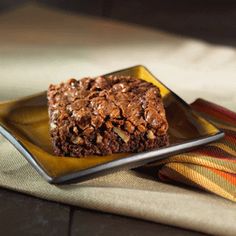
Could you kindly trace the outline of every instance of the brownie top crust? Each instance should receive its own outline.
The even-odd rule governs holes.
[[[48,92],[48,96],[50,123],[51,135],[53,139],[56,154],[71,155],[70,151],[71,145],[87,146],[87,150],[95,144],[103,143],[103,147],[104,153],[112,153],[113,150],[110,151],[104,147],[106,139],[107,133],[111,132],[116,134],[124,143],[128,144],[132,136],[138,136],[145,133],[146,138],[150,140],[156,139],[156,137],[166,135],[168,126],[162,101],[159,88],[152,84],[143,80],[126,76],[110,76],[108,77],[84,78],[78,81],[75,79],[71,79],[64,83],[57,85],[50,85]],[[94,153],[99,154],[103,154],[101,148]],[[93,153],[85,150],[82,155]],[[68,145],[64,145],[66,141]],[[57,148],[63,146],[63,148]]]

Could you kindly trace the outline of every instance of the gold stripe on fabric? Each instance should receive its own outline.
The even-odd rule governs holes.
[[[168,167],[173,169],[192,181],[203,187],[203,188],[215,193],[221,196],[236,202],[236,198],[234,194],[232,193],[236,192],[234,190],[235,186],[231,185],[234,187],[230,188],[229,187],[230,183],[222,180],[222,178],[221,177],[219,182],[218,177],[216,174],[211,172],[211,177],[209,174],[209,170],[205,170],[204,173],[202,173],[196,170],[196,167],[201,168],[205,168],[203,167],[199,167],[194,165],[194,169],[191,164],[190,166],[185,164],[170,163],[169,165],[168,163]],[[221,183],[220,184],[222,185],[224,181],[225,182],[224,186],[221,186],[216,183],[216,181]],[[207,174],[208,172],[208,176],[206,176]]]

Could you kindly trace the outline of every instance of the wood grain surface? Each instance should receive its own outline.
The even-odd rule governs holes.
[[[36,198],[23,194],[0,188],[0,235],[13,236],[39,236],[43,235],[58,236],[78,236],[92,235],[103,236],[118,236],[122,235],[131,236],[152,236],[161,235],[165,236],[174,235],[179,236],[183,235],[188,236],[199,236],[204,234],[174,227],[136,219],[83,209],[71,206],[48,201]]]

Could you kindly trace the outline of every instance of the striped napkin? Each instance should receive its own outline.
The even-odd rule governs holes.
[[[225,132],[225,137],[217,142],[212,143],[190,152],[177,155],[170,157],[167,159],[152,165],[158,166],[159,170],[158,174],[160,179],[161,180],[166,182],[179,183],[192,186],[209,191],[228,199],[236,202],[236,113],[214,104],[198,98],[192,105],[193,110],[194,109],[207,119],[217,126],[217,127]]]

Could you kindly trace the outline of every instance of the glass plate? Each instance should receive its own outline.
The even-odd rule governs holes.
[[[160,160],[168,156],[189,150],[196,147],[216,140],[223,137],[224,133],[219,130],[213,125],[193,111],[190,106],[169,89],[157,79],[143,66],[137,66],[111,73],[105,75],[128,75],[142,79],[152,83],[160,88],[166,112],[169,128],[170,145],[166,147],[139,153],[114,154],[106,156],[89,156],[80,158],[64,157],[58,157],[53,154],[50,140],[46,93],[45,92],[14,101],[0,103],[0,133],[16,147],[30,163],[48,182],[56,184],[75,182],[90,178],[113,171],[123,169],[128,169],[140,166],[150,162]]]

